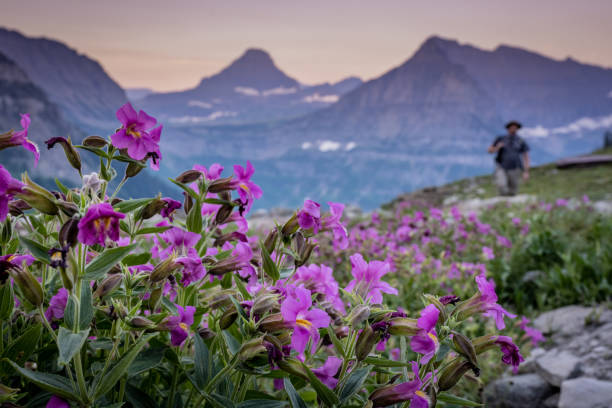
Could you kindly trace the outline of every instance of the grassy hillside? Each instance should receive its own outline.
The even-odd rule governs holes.
[[[521,185],[519,193],[536,195],[544,199],[580,197],[586,194],[593,200],[612,200],[612,165],[604,165],[581,168],[557,169],[554,163],[533,167],[530,172],[530,179]],[[461,200],[467,198],[489,198],[497,195],[497,191],[492,174],[459,180],[437,187],[430,187],[400,196],[390,204],[406,199],[426,202],[432,205],[440,205],[447,201]],[[593,152],[591,155],[612,154],[612,147]]]

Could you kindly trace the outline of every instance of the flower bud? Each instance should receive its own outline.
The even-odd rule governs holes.
[[[370,314],[370,307],[364,304],[360,304],[353,308],[347,317],[349,324],[352,328],[356,328],[363,322],[367,320]]]
[[[163,293],[163,289],[162,287],[158,287],[151,291],[151,293],[148,300],[148,305],[149,309],[153,311],[156,310],[159,302]]]
[[[156,265],[149,277],[150,281],[154,283],[160,282],[168,278],[168,276],[181,267],[181,265],[175,262],[176,255],[173,253],[163,261]]]
[[[227,329],[235,322],[238,317],[238,313],[235,308],[236,307],[232,307],[224,313],[221,317],[219,321],[219,326],[221,330],[223,330]]]
[[[278,236],[278,230],[277,228],[273,228],[268,234],[265,239],[263,244],[266,249],[268,253],[272,253],[274,251],[276,244]]]
[[[417,326],[417,319],[397,317],[390,320],[389,333],[393,335],[413,336],[416,335],[419,330]]]
[[[358,361],[363,361],[370,353],[377,342],[379,341],[380,335],[373,330],[371,326],[367,325],[362,331],[359,335],[356,342],[355,351],[356,357]]]
[[[134,177],[138,174],[145,168],[146,168],[146,165],[141,163],[137,162],[130,161],[127,166],[125,172],[124,178],[126,179]]]
[[[167,206],[167,202],[163,201],[160,197],[156,197],[150,202],[141,209],[136,219],[149,219],[161,212],[161,210]]]
[[[209,329],[205,327],[200,327],[198,330],[198,335],[204,340],[212,338],[216,335],[214,332]]]
[[[463,355],[474,367],[478,367],[478,363],[474,346],[468,337],[459,332],[453,331],[453,341],[454,347],[456,351]]]
[[[293,234],[299,229],[299,225],[297,217],[297,213],[294,213],[292,217],[284,224],[281,230],[281,234],[283,238],[287,238]]]
[[[14,266],[8,269],[18,287],[20,288],[25,298],[33,305],[37,307],[43,304],[43,292],[40,284],[32,274],[28,270],[18,266]]]
[[[428,302],[432,304],[439,310],[441,316],[441,321],[444,322],[446,321],[448,316],[446,310],[446,309],[442,303],[441,303],[437,297],[429,294],[424,294],[423,296]]]
[[[233,211],[234,207],[233,205],[225,204],[223,204],[217,211],[215,218],[215,223],[216,225],[220,225],[224,224],[231,215]]]
[[[62,247],[66,247],[67,246],[72,247],[76,246],[79,229],[78,228],[79,219],[75,218],[71,218],[62,225],[59,232],[59,241]]]
[[[213,193],[220,193],[228,190],[232,190],[236,189],[233,177],[229,176],[231,177],[220,178],[213,181],[209,184],[208,192]]]
[[[32,207],[45,214],[52,215],[57,215],[59,211],[55,203],[56,199],[52,193],[35,183],[28,177],[26,172],[22,177],[22,181],[25,185],[20,193],[15,196],[27,202]]]
[[[78,206],[75,203],[67,201],[62,200],[58,200],[57,199],[56,204],[61,211],[66,215],[70,217],[74,216],[79,210]]]
[[[299,257],[299,260],[295,260],[295,267],[299,267],[307,263],[311,255],[313,250],[317,247],[317,243],[306,242],[303,247],[301,251],[298,253]]]
[[[102,138],[103,137],[92,135],[94,136],[89,136],[84,139],[82,143],[85,146],[92,147],[101,148],[105,147],[108,143],[106,139]]]
[[[188,214],[193,206],[193,200],[191,196],[188,193],[184,192],[183,191],[184,198],[183,207],[186,214]]]
[[[263,355],[267,357],[268,351],[263,343],[263,339],[259,338],[255,338],[244,343],[238,353],[239,358],[243,361],[247,361]]]
[[[123,278],[122,274],[113,274],[104,279],[97,288],[93,294],[94,297],[102,298],[107,295],[111,293],[115,288],[119,286]]]
[[[440,391],[446,391],[450,389],[455,386],[465,373],[474,366],[468,361],[460,359],[456,359],[451,363],[444,369],[440,375],[438,383],[438,387]]]
[[[16,217],[22,215],[24,211],[26,211],[32,208],[28,203],[23,200],[13,200],[9,202],[9,213],[14,216]]]
[[[45,141],[48,149],[54,148],[55,144],[60,143],[71,166],[77,170],[81,175],[81,161],[80,156],[72,144],[70,138],[67,139],[62,137],[54,137]]]
[[[144,317],[140,316],[136,316],[134,317],[128,321],[128,325],[132,327],[132,328],[141,329],[151,329],[155,327],[156,326],[154,322]]]
[[[203,173],[201,171],[195,170],[187,170],[179,175],[176,179],[176,181],[177,181],[184,184],[195,182],[197,180],[202,177]]]
[[[259,321],[259,327],[262,331],[269,332],[275,332],[283,330],[289,327],[285,321],[280,313],[276,313],[267,316]]]
[[[261,316],[269,312],[273,309],[278,308],[279,301],[278,300],[278,295],[271,293],[264,293],[264,294],[256,296],[253,302],[252,313],[257,316]]]
[[[297,376],[306,380],[308,380],[308,375],[304,367],[303,363],[296,359],[291,357],[292,358],[288,358],[278,361],[277,363],[280,369],[290,374]]]
[[[2,229],[0,233],[0,242],[3,246],[8,244],[10,242],[12,235],[12,225],[11,220],[7,218],[4,223],[2,227]]]

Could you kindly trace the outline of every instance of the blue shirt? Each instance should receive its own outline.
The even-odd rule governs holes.
[[[503,147],[497,152],[496,161],[503,169],[508,170],[516,169],[518,168],[523,169],[522,155],[529,151],[529,147],[525,141],[520,137],[515,134],[513,135],[509,135],[499,136],[494,140],[493,145],[495,145],[500,142],[503,142]]]

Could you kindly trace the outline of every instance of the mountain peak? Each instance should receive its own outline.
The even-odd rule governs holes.
[[[210,87],[213,82],[218,86],[223,86],[223,84],[232,90],[237,86],[246,86],[251,87],[259,91],[280,87],[292,87],[300,85],[296,80],[288,76],[276,66],[269,53],[262,49],[256,48],[249,48],[237,59],[219,73],[211,77],[204,78],[198,87],[201,88],[205,86]]]

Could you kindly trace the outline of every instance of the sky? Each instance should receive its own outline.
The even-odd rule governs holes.
[[[571,1],[565,0],[433,0],[429,1],[393,0],[362,1],[358,0],[218,0],[176,0],[172,1],[146,0],[0,0],[0,26],[18,30],[29,36],[43,36],[59,40],[99,61],[110,75],[124,88],[147,87],[159,91],[179,90],[193,87],[203,78],[219,71],[250,47],[262,48],[268,51],[281,70],[305,84],[339,80],[352,74],[370,80],[409,58],[428,36],[437,35],[491,50],[501,44],[520,46],[560,60],[570,56],[582,62],[612,67],[612,0]]]

